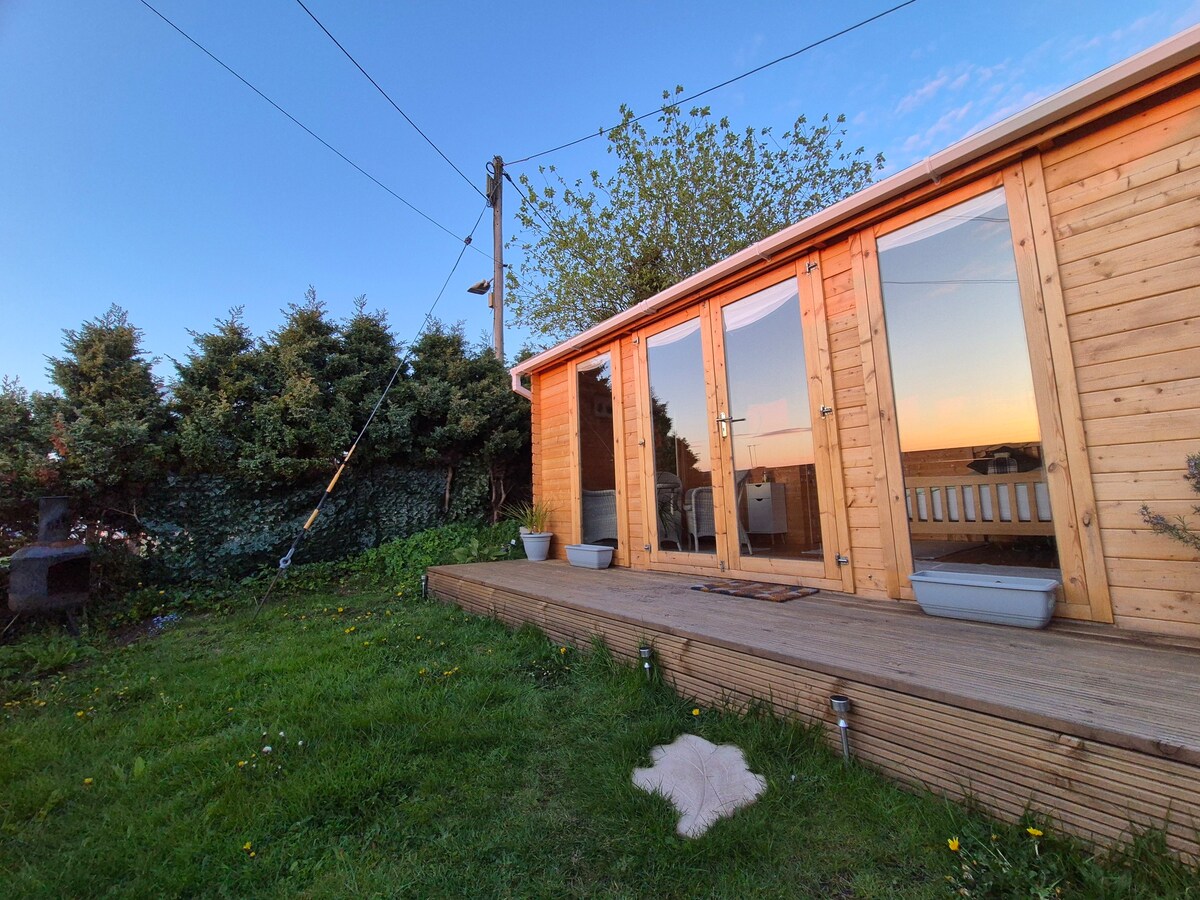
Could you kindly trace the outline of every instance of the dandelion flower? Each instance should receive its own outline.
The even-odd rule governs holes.
[[[958,852],[960,848],[960,840],[956,837],[952,837],[947,840],[947,843],[950,850],[954,852]]]
[[[560,655],[565,655],[566,651],[567,653],[567,648],[564,646],[559,649]]]
[[[1029,835],[1035,838],[1042,837],[1044,832],[1034,827],[1028,827],[1026,830]]]
[[[239,760],[236,765],[240,768],[246,767],[244,766],[248,765],[246,760]]]
[[[85,777],[83,780],[83,784],[86,786],[90,786],[94,783],[94,779],[91,777]]]
[[[251,850],[252,846],[252,842],[251,841],[247,841],[243,846],[243,850],[247,851]]]
[[[692,715],[695,716],[699,716],[701,712],[702,711],[698,708],[694,708],[692,711]]]
[[[342,613],[344,610],[344,608],[342,607],[338,607],[337,610],[338,613]]]
[[[256,856],[256,852],[252,850],[249,854],[249,858],[255,858]]]
[[[83,718],[85,714],[85,712],[81,710],[77,711],[76,710],[75,716],[78,718]]]

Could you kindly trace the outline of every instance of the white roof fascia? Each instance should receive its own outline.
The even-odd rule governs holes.
[[[827,208],[752,245],[567,340],[512,367],[513,381],[575,350],[623,327],[752,263],[768,258],[776,252],[833,227],[838,223],[924,183],[940,173],[957,168],[1077,112],[1200,56],[1200,25],[1195,25],[1148,49],[1059,92],[982,131],[961,140],[951,146]]]

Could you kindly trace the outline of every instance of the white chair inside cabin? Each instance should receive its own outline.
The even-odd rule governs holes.
[[[658,472],[656,476],[656,504],[658,523],[658,537],[660,546],[669,543],[674,543],[677,549],[682,551],[683,508],[682,483],[679,477],[669,472]]]
[[[713,490],[711,486],[690,489],[685,496],[684,509],[686,514],[688,530],[693,552],[699,552],[699,541],[701,537],[715,537],[715,522],[713,502]],[[753,550],[738,515],[738,531],[740,544],[745,547],[748,555],[753,555]]]
[[[582,493],[582,543],[589,544],[609,540],[616,542],[618,538],[617,529],[616,490],[591,491],[585,490]]]

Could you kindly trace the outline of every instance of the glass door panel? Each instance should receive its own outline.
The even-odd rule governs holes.
[[[611,358],[608,352],[576,365],[577,405],[579,420],[579,456],[581,500],[581,539],[583,543],[616,547],[618,542],[617,494]]]
[[[733,478],[731,501],[736,511],[737,542],[743,563],[750,557],[823,561],[823,553],[813,429],[801,313],[797,283],[794,278],[722,306],[721,317],[727,406],[717,425],[730,454]]]
[[[1037,411],[1007,206],[1003,189],[996,189],[878,238],[877,246],[911,542],[916,568],[959,568],[981,564],[1056,568],[1058,563]]]
[[[711,428],[707,400],[705,351],[700,318],[693,318],[646,338],[646,348],[653,442],[655,515],[652,524],[656,532],[654,546],[660,551],[677,551],[715,555],[717,534],[713,492],[713,462],[711,454]]]

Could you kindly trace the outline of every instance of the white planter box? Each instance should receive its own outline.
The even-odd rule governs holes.
[[[1002,575],[934,570],[914,573],[911,578],[918,603],[926,614],[1032,628],[1044,628],[1051,619],[1060,583],[1056,580]]]
[[[601,545],[579,544],[566,546],[568,562],[574,566],[598,569],[607,568],[611,563],[613,548]]]

